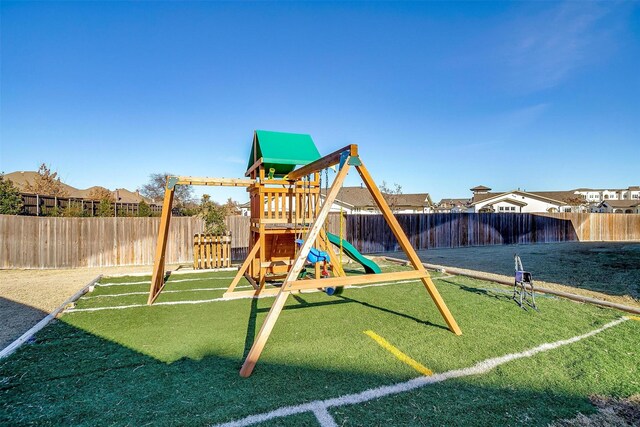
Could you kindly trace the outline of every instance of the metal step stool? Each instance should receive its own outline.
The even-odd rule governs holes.
[[[524,271],[520,257],[516,254],[514,257],[515,261],[515,278],[513,292],[513,298],[521,308],[526,309],[525,304],[533,308],[533,309],[538,310],[535,300],[535,294],[533,281],[531,272]]]

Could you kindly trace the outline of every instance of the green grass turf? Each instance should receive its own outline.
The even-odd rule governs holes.
[[[90,312],[69,313],[36,335],[36,341],[0,363],[0,425],[44,424],[63,425],[207,425],[318,399],[325,399],[417,377],[417,372],[388,353],[362,332],[372,330],[436,373],[471,366],[478,361],[582,334],[621,316],[618,312],[553,298],[538,298],[540,312],[521,310],[498,285],[467,278],[442,278],[435,283],[464,332],[459,338],[450,332],[420,282],[346,290],[342,295],[331,297],[319,292],[290,296],[252,377],[244,379],[237,376],[244,357],[274,298],[236,300],[192,305],[157,306]],[[506,425],[520,424],[545,425],[552,420],[594,410],[587,398],[592,392],[621,397],[640,392],[638,360],[640,322],[630,321],[581,342],[501,366],[489,374],[444,382],[400,395],[331,410],[339,425],[437,424]],[[171,276],[166,290],[222,287],[229,282],[230,272]],[[82,298],[76,307],[128,305],[147,301],[144,295],[122,297]],[[223,290],[162,294],[159,301],[214,299]],[[271,421],[264,425],[318,425],[311,413]],[[88,296],[133,292],[139,285],[99,287]],[[101,280],[105,283],[142,281],[150,278],[131,277]]]

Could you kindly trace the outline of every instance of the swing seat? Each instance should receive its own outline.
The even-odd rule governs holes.
[[[326,251],[321,251],[316,248],[311,248],[306,260],[313,264],[320,262],[330,262],[330,258]],[[302,246],[303,241],[302,239],[295,239],[295,243]]]

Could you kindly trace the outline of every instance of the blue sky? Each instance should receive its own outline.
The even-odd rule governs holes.
[[[0,171],[33,170],[44,161],[69,184],[82,189],[94,185],[134,189],[143,185],[152,172],[221,177],[243,177],[254,128],[311,134],[322,154],[351,143],[359,144],[362,158],[377,182],[400,183],[404,192],[430,192],[433,198],[470,196],[469,188],[482,183],[496,190],[543,190],[640,185],[640,2],[627,2],[232,3],[200,2],[1,2]],[[243,189],[207,188],[214,199],[247,199]],[[360,183],[354,170],[346,184]]]

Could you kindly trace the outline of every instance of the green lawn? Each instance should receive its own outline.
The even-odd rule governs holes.
[[[76,312],[70,312],[38,334],[35,341],[0,363],[0,425],[208,425],[226,422],[290,405],[337,397],[416,378],[420,375],[362,332],[370,329],[436,374],[467,367],[484,360],[584,334],[623,316],[620,312],[543,296],[538,297],[539,312],[521,310],[510,298],[507,287],[466,278],[445,276],[435,282],[463,331],[462,337],[450,333],[420,282],[347,290],[339,297],[317,292],[291,296],[250,379],[241,378],[237,372],[274,298],[268,298],[81,311],[87,309],[145,304],[149,277],[104,278],[100,283],[120,285],[100,286],[77,302]],[[512,425],[516,424],[539,425],[595,410],[587,398],[592,394],[625,397],[640,392],[640,321],[627,321],[587,339],[530,357],[509,362],[485,374],[453,379],[392,396],[328,409],[338,425]],[[157,302],[214,300],[221,297],[234,272],[172,275],[164,291]],[[312,412],[267,421],[264,425],[320,425]]]

